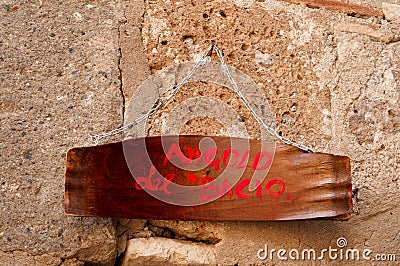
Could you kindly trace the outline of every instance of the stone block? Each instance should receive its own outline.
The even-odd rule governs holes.
[[[11,254],[19,261],[12,265],[35,264],[38,258],[43,258],[39,264],[58,265],[60,258],[69,260],[76,256],[77,260],[100,264],[113,264],[116,256],[116,236],[112,220],[100,218],[85,218],[65,217],[63,209],[64,177],[66,152],[69,148],[88,144],[88,134],[98,133],[112,129],[122,123],[122,100],[118,64],[119,53],[118,44],[118,34],[119,19],[123,15],[117,0],[104,3],[88,3],[77,1],[14,1],[0,3],[0,14],[2,26],[0,30],[0,64],[2,70],[0,76],[0,118],[1,135],[0,140],[0,222],[0,259]],[[43,254],[49,254],[56,259],[51,261],[46,257],[39,257]],[[16,251],[30,254],[16,256]]]
[[[386,20],[391,21],[400,22],[400,4],[396,4],[392,3],[382,2],[382,7],[384,15]]]
[[[124,259],[122,263],[123,266],[140,265],[152,266],[159,265],[189,265],[193,266],[204,265],[217,265],[214,249],[214,245],[208,245],[200,243],[195,243],[186,241],[163,238],[155,238],[138,238],[129,240]]]
[[[200,242],[204,242],[206,243],[215,244],[222,240],[221,239],[223,231],[223,224],[221,223],[201,221],[176,221],[154,220],[150,220],[149,224],[160,228],[164,228],[170,230],[174,233],[177,238],[180,238]]]

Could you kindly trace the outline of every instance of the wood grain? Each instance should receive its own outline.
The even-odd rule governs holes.
[[[332,10],[336,10],[344,12],[348,14],[364,16],[373,16],[383,18],[384,16],[383,12],[381,11],[367,6],[338,1],[332,0],[282,0],[287,2],[301,4],[305,4],[310,7],[315,8],[326,8]]]
[[[143,146],[143,139],[131,140],[92,147],[73,148],[67,152],[65,183],[65,214],[77,216],[116,217],[146,219],[207,220],[291,220],[328,217],[342,220],[348,219],[352,210],[350,164],[349,157],[318,153],[308,153],[287,144],[277,144],[272,164],[260,190],[250,192],[247,188],[237,190],[237,185],[232,190],[232,197],[228,194],[223,197],[209,203],[195,207],[177,206],[165,203],[153,197],[143,190],[138,190],[126,161],[135,162],[135,172],[147,177],[151,164],[164,176],[168,173],[175,173],[174,183],[189,185],[199,184],[188,178],[188,174],[193,174],[200,180],[206,176],[216,177],[228,168],[222,162],[218,170],[213,166],[208,166],[201,170],[193,172],[176,167],[169,162],[164,166],[165,153],[161,146],[161,137],[147,137]],[[215,142],[219,151],[215,158],[221,158],[223,151],[230,149],[230,137],[211,137]],[[195,147],[204,136],[179,136],[179,147]],[[261,149],[261,141],[250,140],[250,148],[249,162],[253,161]],[[285,191],[278,196],[274,195],[281,186],[268,190],[266,186],[273,180],[281,180],[285,185]],[[255,170],[248,166],[238,184],[245,184],[242,180],[252,176]],[[144,150],[147,149],[151,163],[144,162]],[[173,137],[164,137],[163,143],[174,143]],[[130,148],[125,158],[123,145]],[[239,192],[249,198],[241,198]]]

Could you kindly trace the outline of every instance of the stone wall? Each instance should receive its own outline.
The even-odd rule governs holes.
[[[379,1],[373,0],[343,1],[339,8],[325,5],[327,1],[234,0],[230,1],[135,1],[6,1],[0,3],[0,103],[1,126],[0,145],[0,265],[178,265],[283,265],[300,263],[257,259],[257,251],[267,244],[269,248],[322,249],[335,246],[338,237],[346,237],[349,248],[370,249],[375,253],[395,253],[400,261],[399,209],[400,199],[399,161],[400,147],[400,2],[396,0]],[[129,101],[138,86],[153,73],[177,63],[196,59],[213,41],[223,52],[226,62],[251,77],[266,95],[279,132],[284,136],[311,147],[316,151],[345,155],[351,158],[354,193],[354,213],[349,221],[316,220],[283,222],[195,222],[66,217],[63,212],[64,173],[66,151],[70,148],[89,144],[86,135],[112,130],[122,124]],[[230,103],[246,121],[246,128],[257,138],[255,123],[232,92],[217,86],[192,86],[177,94],[174,104],[200,94],[219,98]],[[189,123],[180,131],[198,134],[227,134],[216,121],[204,119]],[[160,134],[165,113],[172,109],[165,108],[156,113],[148,124],[148,135]],[[316,263],[323,266],[333,261],[326,259]],[[104,142],[119,140],[119,135]]]

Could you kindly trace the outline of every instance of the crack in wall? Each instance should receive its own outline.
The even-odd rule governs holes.
[[[126,24],[127,20],[126,15],[126,11],[128,7],[128,5],[124,5],[123,16],[123,22],[118,24],[118,55],[117,66],[118,70],[119,88],[119,93],[121,94],[122,102],[122,117],[121,126],[125,125],[124,124],[125,118],[126,103],[126,99],[124,94],[122,66],[121,67],[122,61],[121,63],[123,55],[122,52],[121,36],[122,26]],[[117,254],[114,261],[114,265],[122,265],[123,260],[126,250],[125,250],[118,255],[118,251],[119,247],[118,243],[120,238],[122,238],[127,231],[127,229],[122,232],[121,234],[117,234],[118,224],[117,219],[113,219],[113,222],[115,230],[115,236],[116,240],[115,249],[116,254]]]
[[[161,227],[153,225],[148,221],[147,220],[146,226],[148,229],[150,231],[155,235],[153,236],[167,238],[171,239],[175,239],[180,236],[175,234],[172,230],[166,227]]]
[[[126,248],[125,251],[123,251],[120,255],[116,257],[114,265],[117,266],[121,266],[123,262],[126,252]]]
[[[156,225],[149,220],[147,222],[145,227],[150,231],[154,233],[154,236],[159,237],[189,241],[195,243],[201,243],[210,245],[214,245],[219,243],[222,239],[216,236],[214,236],[210,234],[206,237],[199,235],[193,235],[191,238],[187,233],[193,232],[194,230],[198,230],[198,228],[193,229],[186,232],[180,232],[173,228],[174,227],[171,228],[167,226],[160,226]]]
[[[148,60],[145,51],[143,51],[143,56],[141,56],[141,50],[131,46],[137,39],[132,38],[131,34],[135,34],[134,30],[138,28],[140,43],[143,40],[142,31],[144,21],[146,1],[142,0],[143,1],[131,1],[123,2],[122,5],[123,10],[120,22],[118,26],[118,65],[119,93],[121,94],[122,106],[122,126],[124,125],[128,101],[134,92],[130,90],[128,86],[133,87],[138,84],[126,76],[126,73],[137,70],[137,66],[135,63],[144,61],[148,66]],[[118,224],[118,219],[113,219],[114,221],[116,244],[116,255],[114,262],[115,265],[122,265],[126,252],[126,246],[129,240],[129,228],[125,228],[121,233],[118,233],[118,227],[122,225]],[[139,68],[139,74],[148,74],[145,68]],[[125,245],[125,247],[122,252],[119,251],[120,247],[119,241]],[[132,53],[132,48],[134,48],[134,53]],[[133,78],[138,78],[134,74]],[[141,5],[143,5],[143,10],[141,9]],[[136,16],[137,20],[133,20]]]
[[[123,127],[125,116],[125,109],[126,101],[124,93],[123,85],[123,76],[121,63],[123,55],[122,53],[121,36],[121,31],[122,31],[121,27],[127,23],[127,18],[126,16],[127,4],[124,11],[123,12],[123,22],[119,24],[118,29],[118,67],[118,78],[120,82],[119,85],[119,90],[121,95],[122,101],[122,125]]]
[[[122,101],[122,122],[121,126],[123,126],[125,118],[125,109],[126,101],[123,89],[122,68],[121,70],[121,67],[122,51],[121,47],[118,47],[118,53],[119,51],[118,59],[118,63],[119,77],[118,77],[120,82],[119,86],[119,90],[121,95]],[[121,33],[119,30],[119,39],[121,34]]]

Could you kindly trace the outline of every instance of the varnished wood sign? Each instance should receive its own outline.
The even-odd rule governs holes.
[[[66,165],[65,188],[65,211],[66,215],[85,216],[136,218],[145,219],[204,220],[291,220],[317,218],[348,219],[352,210],[350,162],[348,157],[321,153],[308,153],[290,145],[227,137],[183,136],[166,136],[162,137],[150,137],[91,147],[74,148],[68,151]],[[213,145],[201,145],[204,138],[208,139]]]

